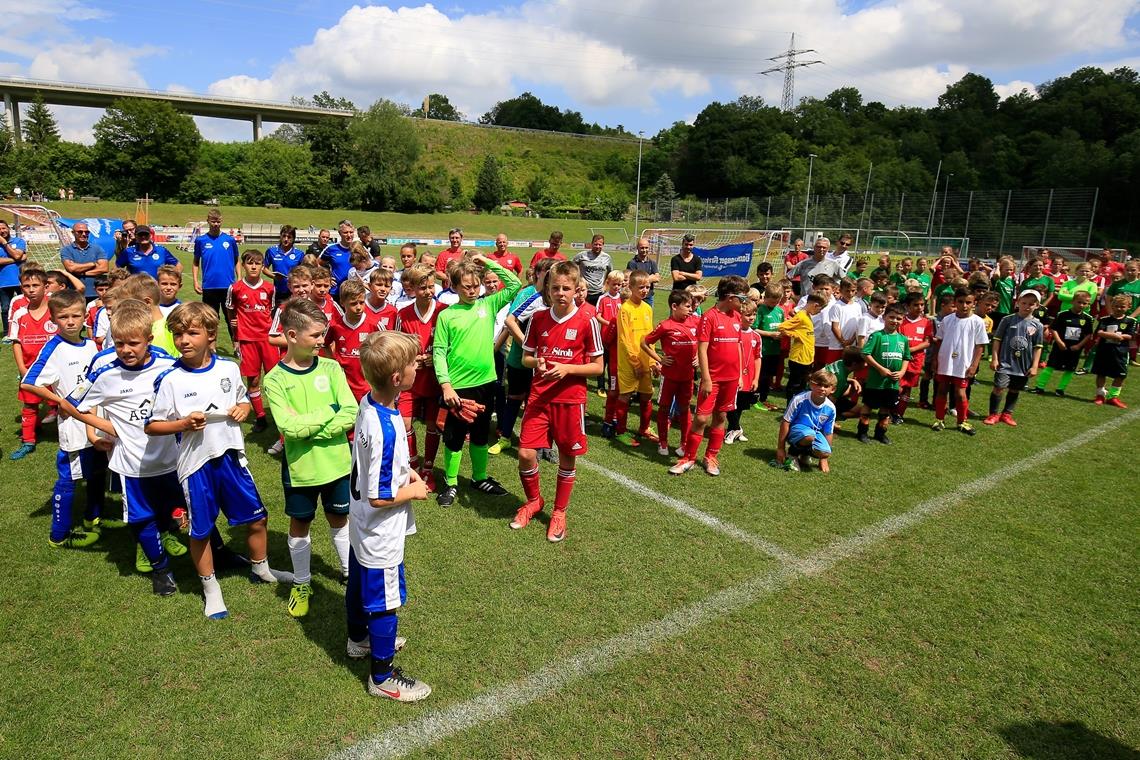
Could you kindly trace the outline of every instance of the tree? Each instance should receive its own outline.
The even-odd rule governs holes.
[[[676,197],[675,187],[668,173],[663,173],[654,185],[649,194],[649,200],[657,205],[658,212],[656,220],[661,220],[663,214],[668,214]]]
[[[590,131],[580,112],[570,110],[560,111],[556,106],[544,104],[539,98],[529,92],[525,92],[518,97],[497,103],[493,108],[479,119],[480,123],[502,126],[508,126],[550,131],[557,131],[584,134]]]
[[[463,121],[464,115],[453,106],[446,95],[435,93],[428,95],[429,106],[426,118],[439,120],[454,121]],[[416,112],[416,115],[423,115],[422,109]]]
[[[0,117],[0,156],[6,155],[13,149],[14,142],[6,119]]]
[[[350,189],[351,197],[365,209],[376,210],[395,210],[399,199],[401,182],[412,173],[422,147],[414,125],[402,115],[399,105],[381,98],[364,113],[354,118],[348,127],[351,177]]]
[[[348,186],[351,145],[352,140],[349,134],[349,124],[343,118],[329,117],[301,127],[301,135],[310,148],[315,165],[323,168],[333,186],[344,188]],[[352,101],[342,98],[334,98],[326,90],[313,96],[311,104],[319,108],[357,111]],[[341,203],[349,203],[346,197]]]
[[[38,91],[26,114],[22,125],[24,138],[29,147],[39,148],[60,142],[60,135],[57,123],[54,116],[45,104],[42,96]]]
[[[114,102],[94,126],[96,164],[105,175],[113,196],[124,199],[141,197],[145,193],[158,198],[172,198],[177,195],[182,181],[192,170],[197,160],[201,137],[191,117],[178,112],[167,102],[125,97]]]
[[[506,193],[505,184],[497,160],[491,155],[486,155],[477,178],[476,187],[473,199],[474,204],[479,211],[490,212],[497,210],[505,199]]]

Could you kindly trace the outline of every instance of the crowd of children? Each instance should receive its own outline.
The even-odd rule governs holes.
[[[718,476],[721,446],[749,441],[741,422],[743,411],[781,412],[773,467],[829,470],[835,431],[845,418],[857,418],[856,441],[890,445],[889,427],[904,422],[915,387],[921,408],[934,408],[933,431],[943,430],[951,410],[958,430],[971,436],[969,395],[987,348],[994,376],[985,423],[1013,425],[1020,392],[1043,393],[1056,372],[1062,396],[1085,357],[1097,380],[1096,403],[1123,407],[1119,392],[1135,354],[1136,319],[1140,312],[1140,263],[1132,262],[1099,285],[1091,262],[1068,279],[1063,260],[1033,260],[1016,276],[1014,260],[1002,257],[993,271],[963,272],[950,250],[936,262],[882,259],[867,278],[860,260],[844,276],[803,272],[803,296],[762,261],[752,285],[739,275],[719,278],[712,306],[697,283],[670,291],[667,317],[654,326],[650,275],[640,268],[603,274],[595,307],[579,266],[564,259],[558,232],[525,272],[503,238],[488,257],[463,250],[460,230],[438,257],[408,244],[394,257],[373,258],[352,247],[340,281],[323,257],[244,250],[239,257],[241,277],[228,288],[221,303],[237,362],[217,355],[217,306],[178,300],[183,275],[173,264],[133,275],[117,269],[98,279],[91,304],[68,275],[25,265],[9,322],[20,386],[22,444],[13,461],[35,452],[37,427],[58,414],[57,480],[52,497],[50,547],[90,547],[113,521],[102,509],[108,487],[122,491],[122,518],[137,540],[136,567],[151,574],[153,592],[167,597],[177,590],[170,562],[188,551],[175,534],[186,529],[208,619],[229,615],[216,573],[242,566],[254,582],[290,584],[288,614],[305,617],[313,594],[311,526],[320,502],[346,592],[347,657],[371,659],[369,693],[409,702],[428,696],[430,687],[392,667],[398,648],[397,611],[405,601],[403,538],[417,529],[411,503],[434,495],[441,508],[456,503],[464,447],[470,456],[472,491],[497,498],[509,490],[488,474],[488,457],[516,444],[522,501],[509,525],[521,531],[546,508],[538,462],[558,463],[546,539],[564,541],[578,457],[587,453],[586,412],[589,378],[606,376],[601,434],[628,448],[650,442],[678,476],[701,464],[708,475]],[[271,418],[279,436],[269,452],[280,455],[291,573],[269,568],[267,523],[270,513],[246,462],[243,422],[255,433],[268,429]],[[248,557],[227,548],[215,524],[220,516],[248,531]],[[86,481],[82,528],[72,522],[77,482]],[[627,418],[635,400],[640,414],[635,433]],[[787,402],[779,407],[769,399],[781,389]],[[434,472],[442,442],[442,473]]]

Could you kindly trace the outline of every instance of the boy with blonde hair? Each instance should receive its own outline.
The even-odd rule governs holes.
[[[645,301],[650,289],[649,275],[642,271],[636,270],[629,273],[630,298],[621,305],[618,316],[617,343],[618,362],[617,366],[618,394],[616,405],[616,440],[628,446],[635,447],[640,443],[627,429],[630,404],[635,394],[639,397],[640,415],[638,437],[654,441],[659,437],[651,432],[653,379],[651,362],[642,344],[642,339],[653,331],[653,309]]]

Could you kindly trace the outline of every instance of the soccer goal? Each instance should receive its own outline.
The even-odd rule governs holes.
[[[607,243],[607,247],[613,249],[628,250],[630,241],[628,231],[623,227],[590,227],[591,237],[596,234],[600,234],[604,236]],[[584,241],[585,247],[589,248],[589,241]]]
[[[879,234],[874,236],[869,251],[899,255],[932,257],[938,255],[945,246],[955,250],[960,258],[968,259],[970,239],[966,237],[952,237],[930,236],[899,231],[891,234]]]
[[[27,246],[27,261],[36,262],[46,269],[55,269],[60,267],[60,248],[74,241],[69,228],[59,223],[61,217],[57,212],[39,205],[0,204],[0,212],[12,228],[13,237],[22,238]]]
[[[752,245],[750,256],[745,248],[746,263],[741,259],[742,276],[750,278],[756,264],[762,261],[776,262],[790,243],[791,233],[785,230],[695,229],[671,228],[650,228],[642,230],[640,237],[648,238],[652,255],[656,260],[661,277],[658,287],[662,289],[672,289],[671,258],[680,253],[682,240],[685,235],[693,235],[695,247],[701,251],[714,252],[731,246]],[[722,265],[712,265],[706,260],[701,284],[707,288],[719,277],[733,272],[726,271]],[[711,256],[706,255],[701,258],[712,260]]]
[[[1065,247],[1043,246],[1023,246],[1021,260],[1023,264],[1034,258],[1048,257],[1052,254],[1058,254],[1062,256],[1071,264],[1084,262],[1094,255],[1100,256],[1105,249],[1101,247]],[[1123,263],[1127,257],[1127,249],[1111,249],[1114,261]]]

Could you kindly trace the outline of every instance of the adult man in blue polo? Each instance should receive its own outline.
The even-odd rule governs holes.
[[[104,251],[97,243],[91,242],[89,226],[86,222],[80,221],[74,224],[71,229],[75,241],[62,247],[60,253],[61,262],[65,270],[74,276],[83,280],[85,284],[85,296],[89,302],[96,297],[95,284],[96,277],[108,273],[111,253]]]
[[[236,281],[239,255],[237,242],[233,237],[221,231],[222,215],[217,209],[211,209],[207,215],[208,232],[195,238],[192,271],[195,292],[201,294],[203,303],[221,314],[228,327],[229,320],[224,318],[224,306],[228,288]]]
[[[338,227],[339,241],[330,245],[320,254],[320,258],[330,266],[334,282],[331,292],[334,296],[337,292],[340,284],[348,277],[351,266],[350,260],[355,231],[354,225],[347,219],[341,221]]]

